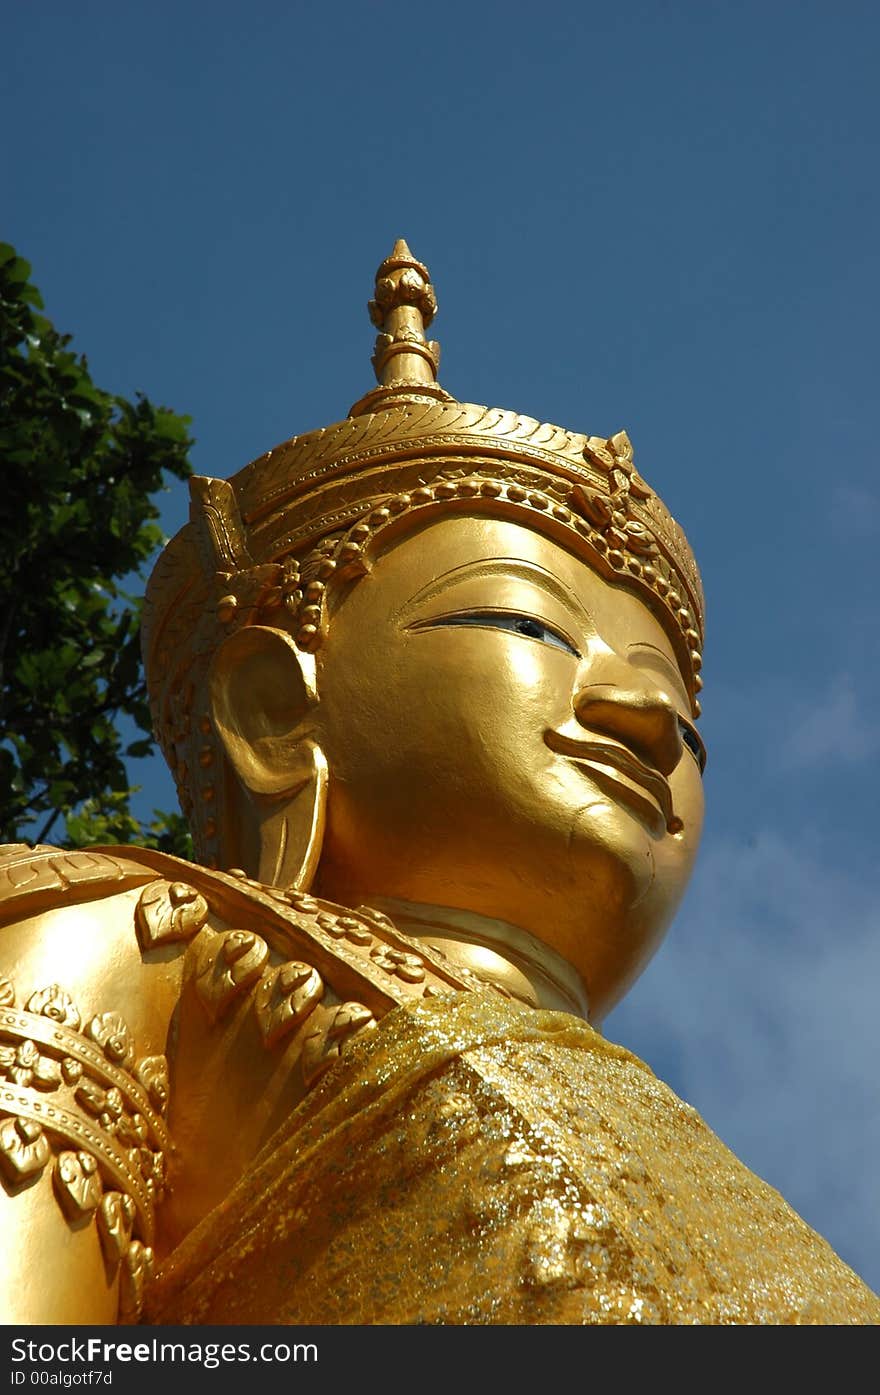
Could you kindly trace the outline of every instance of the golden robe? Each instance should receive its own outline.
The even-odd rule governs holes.
[[[6,966],[0,1027],[0,1158],[10,1257],[28,1253],[38,1232],[52,1264],[37,1270],[49,1320],[82,1321],[70,1287],[106,1289],[105,1266],[114,1258],[120,1274],[120,1319],[158,1324],[875,1324],[880,1301],[773,1189],[754,1176],[644,1063],[573,1015],[532,1009],[503,996],[363,906],[356,912],[144,850],[92,849],[82,853],[18,846],[0,852],[0,917]],[[75,1249],[89,1261],[73,1280],[61,1264]],[[29,1295],[12,1265],[9,1302]]]
[[[873,1324],[880,1320],[880,1301],[776,1192],[741,1164],[699,1117],[634,1056],[567,1014],[533,1010],[483,993],[459,993],[396,1008],[348,1050],[267,1144],[247,1175],[167,1260],[147,1298],[146,1322],[229,1324]]]

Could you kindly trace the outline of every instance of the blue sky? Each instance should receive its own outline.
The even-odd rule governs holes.
[[[754,1170],[773,1184],[873,1287],[880,1290],[880,1057],[877,792],[880,787],[880,653],[876,617],[880,499],[876,455],[879,9],[857,0],[741,0],[737,3],[473,3],[404,7],[383,3],[57,3],[9,7],[4,17],[2,236],[31,261],[51,319],[73,335],[99,385],[192,414],[198,472],[224,476],[288,436],[340,419],[372,382],[367,302],[375,268],[399,235],[434,272],[443,384],[461,399],[507,407],[594,435],[628,430],[639,467],[689,533],[707,591],[705,719],[708,821],[697,875],[666,946],[605,1027],[655,1068]],[[146,810],[174,797],[158,762],[141,772]],[[169,534],[186,519],[185,490],[168,494],[162,515]]]

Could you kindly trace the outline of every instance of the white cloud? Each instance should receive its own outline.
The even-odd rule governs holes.
[[[876,704],[866,702],[857,695],[850,676],[845,673],[838,676],[810,707],[795,708],[792,723],[778,753],[779,763],[784,770],[804,770],[821,766],[830,761],[855,762],[870,758],[880,752],[880,723],[867,719],[866,713],[876,714]]]

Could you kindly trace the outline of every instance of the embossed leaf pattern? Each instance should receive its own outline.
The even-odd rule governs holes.
[[[71,1057],[64,1057],[61,1063],[61,1070],[64,1081],[69,1085],[74,1085],[82,1078],[82,1067],[81,1063]]]
[[[90,1114],[97,1119],[103,1129],[112,1135],[123,1137],[129,1137],[134,1141],[140,1141],[140,1132],[137,1128],[136,1123],[125,1114],[123,1096],[118,1087],[113,1086],[105,1090],[94,1081],[84,1078],[77,1087],[75,1097],[78,1103]]]
[[[196,993],[211,1020],[216,1021],[226,1012],[238,994],[246,989],[258,979],[268,957],[268,946],[263,939],[249,931],[235,930],[227,932],[222,936],[206,930],[199,941],[194,976]]]
[[[160,880],[146,887],[139,900],[136,915],[136,923],[142,948],[148,949],[159,943],[190,938],[205,924],[208,912],[207,902],[194,888],[185,883]]]
[[[12,1185],[42,1170],[50,1157],[50,1146],[39,1123],[20,1117],[11,1117],[0,1123],[0,1170]]]
[[[374,1029],[377,1025],[375,1017],[367,1006],[355,1001],[348,1001],[340,1005],[329,1014],[323,1014],[304,1042],[302,1059],[303,1077],[309,1089],[343,1052],[353,1039],[362,1033]]]
[[[591,491],[587,491],[578,485],[573,492],[573,500],[575,504],[586,517],[599,528],[604,527],[610,521],[612,514],[612,506],[607,498]]]
[[[620,433],[602,447],[593,437],[584,449],[585,456],[596,461],[609,473],[610,494],[606,496],[578,485],[571,491],[570,504],[577,510],[605,536],[607,542],[619,549],[628,549],[633,553],[643,556],[656,553],[656,546],[652,531],[640,520],[633,517],[631,494],[645,499],[651,494],[635,471],[632,462],[632,448],[625,433]]]
[[[633,459],[633,447],[626,430],[622,430],[607,440],[607,446],[612,452],[617,460],[624,460],[631,463]]]
[[[137,1064],[134,1073],[136,1078],[146,1090],[152,1104],[161,1115],[167,1109],[169,1086],[168,1063],[164,1055],[146,1057]]]
[[[255,997],[255,1011],[265,1045],[270,1047],[297,1027],[310,1013],[323,995],[324,987],[321,977],[312,966],[292,960],[269,971],[262,979]]]
[[[590,437],[584,448],[584,455],[591,461],[607,471],[611,470],[615,464],[614,456],[606,441],[597,437]]]
[[[103,1190],[96,1159],[87,1152],[64,1151],[57,1158],[54,1176],[56,1190],[63,1209],[70,1220],[75,1220],[96,1210],[100,1202]]]
[[[105,1105],[106,1099],[106,1093],[96,1082],[86,1078],[77,1086],[75,1097],[78,1103],[89,1113],[96,1117],[99,1116]]]
[[[80,1029],[81,1015],[72,997],[59,984],[53,984],[32,994],[26,1004],[26,1010],[46,1017],[74,1031]]]
[[[114,1269],[129,1246],[135,1214],[134,1202],[127,1194],[115,1191],[104,1194],[98,1210],[98,1230],[101,1243],[107,1263]]]
[[[631,520],[624,525],[628,543],[633,550],[645,555],[656,552],[656,547],[653,536],[645,526],[636,520]]]
[[[653,492],[650,487],[637,471],[633,468],[630,472],[629,477],[630,493],[642,501],[646,501],[652,497]]]
[[[143,1301],[144,1291],[152,1276],[154,1267],[154,1256],[152,1248],[145,1246],[139,1241],[133,1239],[124,1255],[120,1276],[120,1319],[125,1322],[135,1322],[139,1317]]]
[[[100,1117],[101,1123],[106,1127],[113,1126],[123,1115],[123,1099],[119,1087],[113,1086],[106,1092],[103,1111]]]
[[[357,1001],[350,1001],[340,1005],[335,1011],[327,1031],[329,1040],[343,1038],[375,1022],[375,1018],[369,1008]]]
[[[147,1128],[142,1115],[136,1113],[130,1118],[124,1114],[120,1117],[116,1127],[116,1135],[123,1143],[139,1148],[145,1141],[147,1137]]]
[[[102,1048],[108,1059],[117,1064],[126,1064],[134,1056],[134,1044],[128,1026],[120,1014],[113,1012],[93,1016],[86,1029],[86,1035]]]

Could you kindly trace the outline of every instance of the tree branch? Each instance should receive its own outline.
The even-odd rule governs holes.
[[[56,808],[47,819],[35,840],[37,844],[42,843],[48,836],[49,832],[59,816],[61,811]]]

